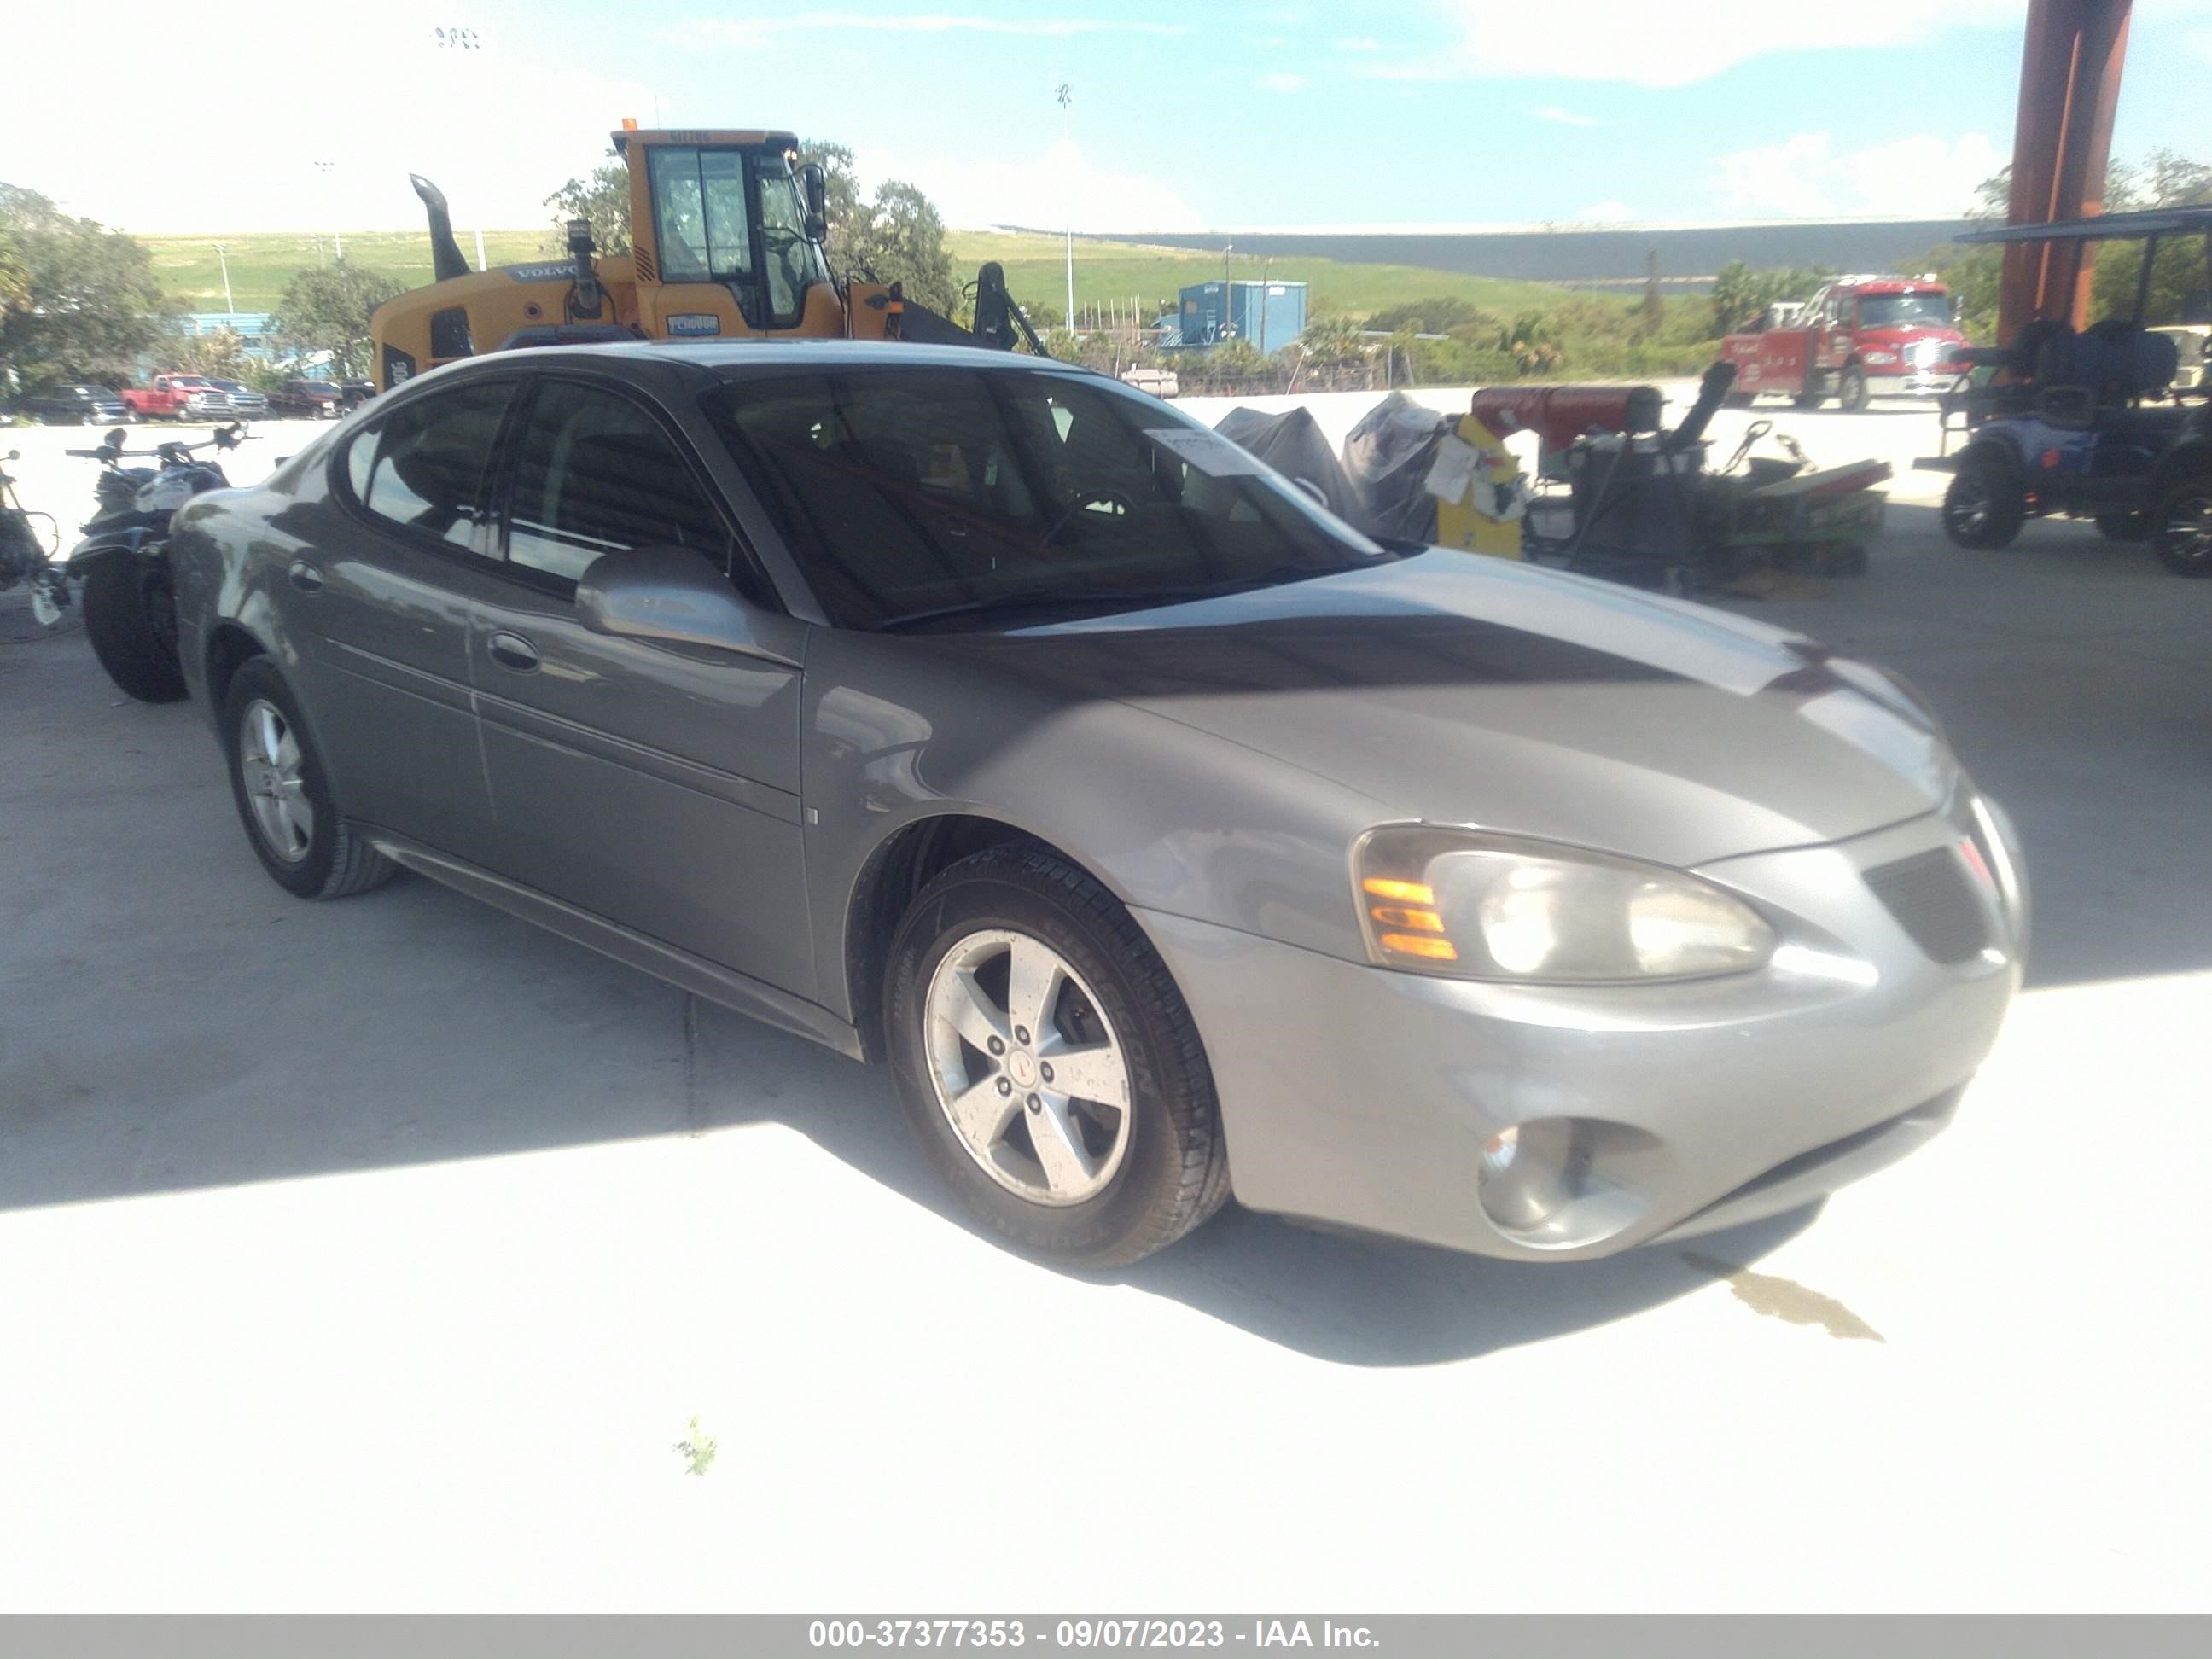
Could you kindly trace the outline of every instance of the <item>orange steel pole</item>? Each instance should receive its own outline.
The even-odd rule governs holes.
[[[2111,142],[2133,0],[2029,0],[2008,218],[2012,224],[2042,223],[2101,214]],[[2087,324],[2092,263],[2085,243],[2063,246],[2026,243],[2007,246],[2001,295],[2000,343],[2009,343],[2021,325],[2037,319],[2065,319],[2079,329]]]

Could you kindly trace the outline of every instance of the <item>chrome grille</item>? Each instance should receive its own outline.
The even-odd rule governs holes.
[[[1865,882],[1911,938],[1932,961],[1948,965],[1969,960],[1990,944],[1987,912],[1977,895],[1972,878],[1954,851],[1948,847],[1936,848],[1867,871]]]

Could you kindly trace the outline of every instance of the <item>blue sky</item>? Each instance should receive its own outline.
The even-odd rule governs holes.
[[[544,191],[592,161],[602,132],[626,115],[674,125],[783,125],[851,144],[867,178],[910,178],[960,223],[1016,222],[1101,230],[1430,226],[1952,213],[2009,153],[2026,0],[1698,0],[1668,6],[1653,0],[1338,0],[1326,6],[1267,0],[928,0],[915,5],[605,4],[605,0],[378,0],[376,4],[232,0],[219,31],[148,0],[18,16],[14,44],[58,69],[96,55],[109,85],[237,85],[295,112],[289,87],[329,85],[333,109],[371,100],[377,119],[185,141],[190,177],[151,176],[143,133],[86,137],[67,75],[38,76],[0,109],[0,176],[45,190],[97,216],[143,229],[414,224],[404,172],[422,170],[445,185],[462,225],[535,223]],[[2212,117],[2200,88],[2212,67],[2212,0],[2138,0],[2115,149],[2130,156],[2160,144],[2212,161]],[[1055,88],[1073,89],[1073,142],[1064,142]],[[473,46],[445,47],[438,29],[472,28]]]

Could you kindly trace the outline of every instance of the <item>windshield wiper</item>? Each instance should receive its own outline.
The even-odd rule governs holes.
[[[1211,586],[1117,589],[1069,589],[1012,592],[965,600],[890,617],[876,624],[877,631],[890,631],[943,617],[1055,608],[1066,605],[1119,605],[1133,609],[1212,596],[1223,590]]]

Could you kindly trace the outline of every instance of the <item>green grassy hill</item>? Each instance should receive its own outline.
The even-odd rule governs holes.
[[[1497,315],[1549,310],[1570,298],[1565,290],[1537,283],[1480,277],[1426,268],[1301,258],[1277,258],[1267,273],[1274,280],[1306,281],[1312,314],[1342,313],[1362,318],[1401,302],[1441,295],[1457,296]],[[300,234],[143,236],[164,290],[191,311],[222,310],[223,283],[215,243],[225,244],[234,307],[249,313],[271,310],[293,272],[332,257],[330,242]],[[1133,295],[1147,307],[1171,299],[1181,286],[1219,277],[1223,264],[1218,254],[1078,240],[1075,252],[1077,304],[1127,304]],[[985,260],[999,260],[1018,301],[1060,308],[1066,300],[1062,242],[1050,236],[958,231],[947,236],[956,270],[964,283]],[[414,286],[432,281],[427,235],[419,231],[345,234],[345,257]],[[486,232],[487,254],[495,265],[556,255],[550,229]],[[1231,276],[1243,281],[1261,276],[1261,263],[1239,258],[1231,262]],[[458,240],[473,264],[473,233],[464,229]]]
[[[1362,318],[1404,302],[1446,295],[1460,298],[1501,317],[1556,307],[1570,296],[1566,290],[1545,284],[1485,277],[1414,266],[1361,264],[1302,258],[1277,258],[1265,270],[1271,280],[1306,282],[1310,315],[1340,313]],[[1133,295],[1147,307],[1173,299],[1180,287],[1220,278],[1224,262],[1218,253],[1078,240],[1074,247],[1077,307],[1109,301],[1124,307]],[[948,234],[948,246],[963,282],[986,260],[996,259],[1004,265],[1011,293],[1024,305],[1042,302],[1059,311],[1066,301],[1065,248],[1061,240],[1047,235],[961,231]],[[1229,274],[1236,280],[1257,280],[1264,269],[1259,260],[1231,256]]]
[[[142,235],[137,239],[148,247],[164,291],[190,311],[215,312],[224,309],[224,289],[216,242],[224,243],[235,308],[245,313],[272,310],[294,272],[333,257],[330,239],[323,237],[319,255],[316,240],[302,234],[215,234],[189,236]],[[433,281],[428,234],[420,229],[410,232],[346,233],[342,236],[347,259],[387,272],[410,287]],[[485,232],[486,252],[494,265],[546,258],[553,234],[549,230]],[[463,230],[458,239],[472,264],[475,259],[473,233]]]

